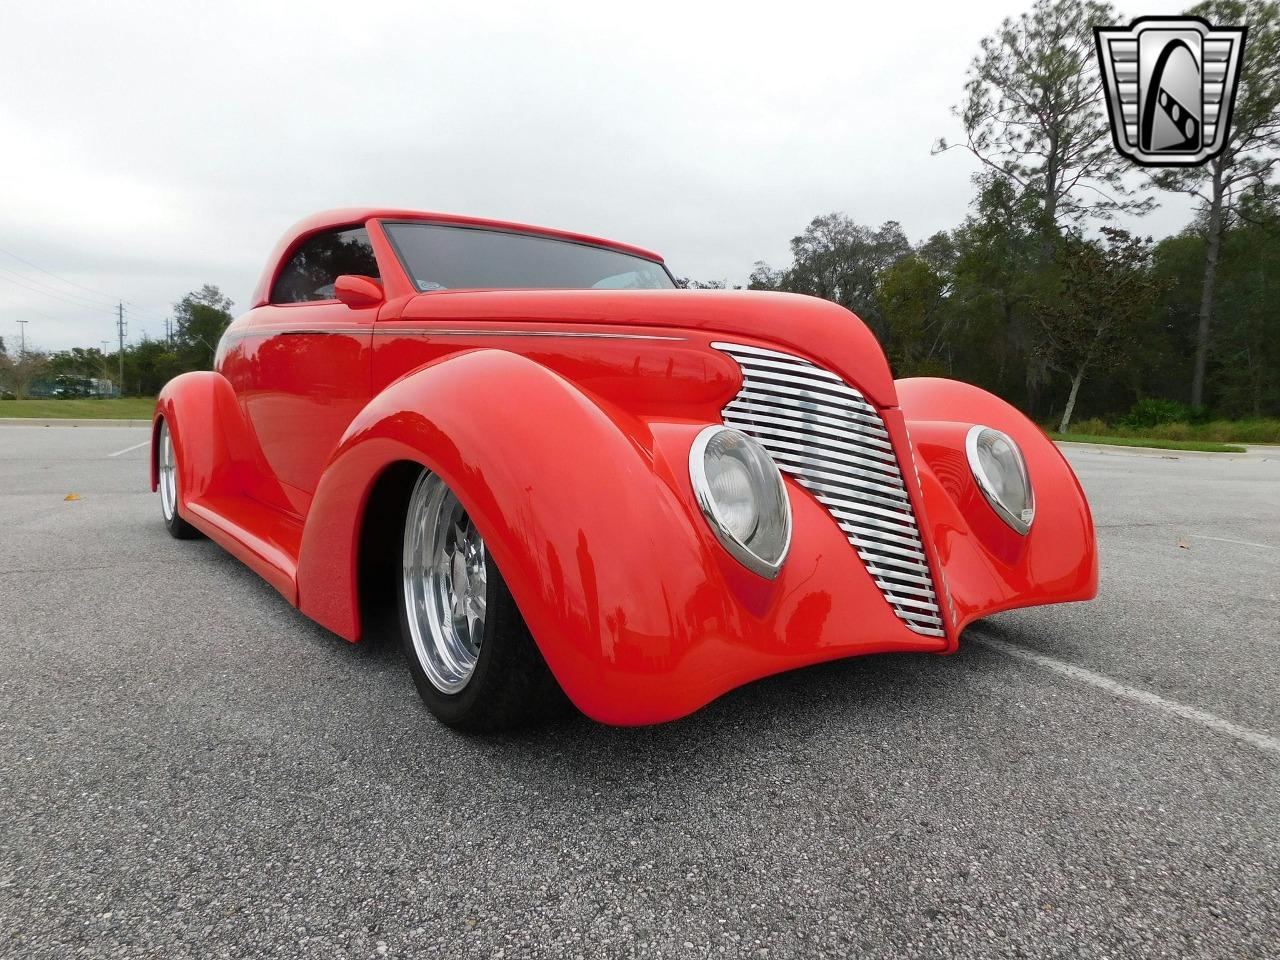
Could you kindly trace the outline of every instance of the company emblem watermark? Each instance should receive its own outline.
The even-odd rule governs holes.
[[[1199,17],[1141,17],[1127,27],[1095,28],[1094,32],[1115,146],[1125,156],[1144,166],[1168,167],[1201,165],[1224,150],[1230,125],[1246,32],[1246,27],[1214,27]]]

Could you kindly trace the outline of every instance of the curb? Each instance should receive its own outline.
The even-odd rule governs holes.
[[[0,417],[0,426],[35,427],[90,427],[135,428],[150,427],[152,421],[148,419],[80,419],[45,418],[6,418]]]
[[[1058,447],[1076,450],[1091,450],[1106,454],[1130,454],[1168,458],[1237,458],[1267,451],[1238,444],[1247,448],[1244,452],[1219,452],[1108,444],[1101,444],[1053,440]]]

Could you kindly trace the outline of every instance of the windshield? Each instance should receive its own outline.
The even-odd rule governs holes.
[[[417,290],[426,292],[449,289],[672,289],[675,285],[667,270],[657,262],[626,253],[582,243],[513,232],[413,222],[384,223],[385,229]]]

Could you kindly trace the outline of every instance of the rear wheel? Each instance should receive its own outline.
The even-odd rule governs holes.
[[[567,701],[538,650],[483,539],[458,499],[437,475],[424,471],[415,483],[408,503],[403,539],[400,616],[402,642],[419,694],[438,720],[459,728],[485,731],[527,725],[563,711]]]
[[[171,536],[177,539],[193,539],[199,537],[199,532],[181,517],[179,507],[179,477],[177,455],[167,421],[161,420],[159,431],[157,458],[158,474],[158,486],[161,498],[162,513],[166,527]]]

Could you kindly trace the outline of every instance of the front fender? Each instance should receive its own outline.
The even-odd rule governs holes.
[[[936,378],[916,378],[896,381],[899,403],[905,418],[920,479],[927,530],[937,552],[957,634],[969,622],[1001,610],[1050,603],[1092,599],[1097,593],[1098,571],[1096,541],[1090,509],[1079,481],[1058,448],[1035,423],[1000,398],[966,383]],[[982,495],[969,466],[964,443],[968,430],[979,423],[1008,433],[1023,449],[1036,501],[1036,517],[1026,537],[1018,534],[1001,521]]]
[[[795,518],[791,557],[775,581],[750,574],[721,548],[697,510],[688,478],[687,450],[703,423],[642,421],[596,399],[546,367],[516,353],[478,349],[424,366],[388,387],[355,419],[323,472],[304,530],[299,567],[299,601],[303,612],[349,639],[359,638],[358,555],[363,515],[380,476],[399,462],[416,462],[439,474],[454,491],[480,530],[551,670],[572,701],[589,716],[607,723],[632,724],[674,719],[749,680],[795,666],[857,653],[938,647],[940,642],[910,634],[893,615],[833,520],[803,489],[788,483]]]
[[[621,688],[688,648],[690,627],[678,602],[696,593],[705,580],[703,548],[674,492],[654,472],[652,439],[642,423],[600,406],[563,378],[534,361],[504,351],[482,350],[455,356],[420,369],[389,386],[354,420],[326,467],[316,491],[304,533],[298,571],[301,610],[342,635],[358,637],[357,556],[361,518],[377,477],[396,462],[416,461],[439,475],[454,491],[480,530],[543,654],[568,695],[588,714],[615,721],[609,707],[626,693]]]

